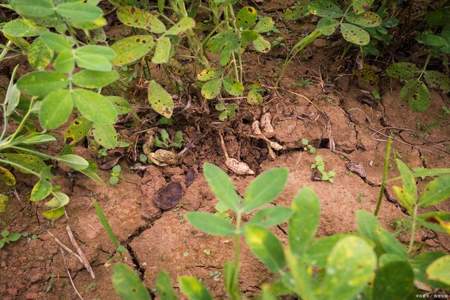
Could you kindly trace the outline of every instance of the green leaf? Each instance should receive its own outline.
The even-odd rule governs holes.
[[[374,1],[375,0],[352,0],[352,4],[354,12],[358,14],[364,13],[366,11],[371,7]]]
[[[111,124],[115,124],[117,117],[117,112],[113,104],[106,97],[94,92],[86,90],[80,89],[75,89],[73,92],[73,97],[75,105],[80,112],[82,116],[96,124],[104,125]]]
[[[170,28],[164,33],[164,36],[169,35],[177,35],[195,27],[195,20],[189,17],[183,17],[182,19]]]
[[[252,181],[245,191],[243,211],[246,212],[250,212],[253,210],[273,201],[280,195],[284,188],[287,182],[288,174],[288,170],[285,168],[274,168],[260,174],[259,176]]]
[[[70,201],[70,200],[69,196],[62,192],[57,192],[53,193],[53,198],[46,202],[45,206],[50,208],[52,209],[56,209],[61,208],[67,205]]]
[[[224,279],[225,290],[230,299],[240,299],[239,280],[239,271],[238,267],[235,262],[225,262],[224,267],[223,273]]]
[[[261,105],[263,101],[263,97],[261,93],[261,87],[257,85],[253,85],[250,89],[247,95],[247,102],[251,105]]]
[[[339,23],[338,21],[330,18],[321,18],[317,24],[317,28],[316,29],[320,31],[321,34],[328,36],[332,35],[336,30]]]
[[[174,107],[174,103],[171,95],[159,84],[153,80],[149,82],[148,93],[148,100],[153,110],[163,116],[167,118],[171,118],[173,111]]]
[[[51,32],[48,31],[41,34],[40,37],[47,45],[49,47],[56,52],[59,52],[71,50],[74,44],[72,40],[68,38],[64,35]]]
[[[252,27],[256,24],[257,17],[257,13],[256,9],[250,6],[246,6],[239,10],[239,11],[236,16],[237,26],[244,29],[248,29]]]
[[[164,272],[159,272],[156,279],[156,289],[160,300],[176,300],[178,299],[174,290],[168,273]]]
[[[420,71],[415,64],[407,62],[398,62],[400,63],[395,63],[390,65],[386,70],[386,74],[390,77],[396,79],[405,80],[412,79],[418,76],[420,72]]]
[[[197,80],[204,82],[213,79],[215,79],[221,76],[221,72],[220,72],[216,69],[210,68],[206,68],[208,69],[204,69],[199,73],[197,75]]]
[[[443,252],[424,252],[419,254],[409,261],[414,271],[415,277],[416,280],[422,282],[435,288],[445,288],[449,286],[438,281],[430,280],[426,272],[427,268],[435,261],[440,258],[445,256],[447,254]]]
[[[119,296],[120,296],[122,300],[147,300],[151,299],[150,294],[141,281],[139,277],[128,265],[122,263],[118,263],[113,266],[113,272],[112,281],[114,289]]]
[[[94,124],[93,133],[95,141],[105,148],[108,149],[112,149],[118,146],[118,138],[117,133],[113,125],[111,124]]]
[[[79,2],[65,2],[67,3],[62,3],[56,6],[56,13],[66,19],[71,23],[78,23],[94,21],[102,16],[103,14],[102,10],[98,6],[87,3]]]
[[[320,219],[320,203],[318,197],[311,188],[302,188],[292,202],[291,207],[293,214],[289,222],[288,233],[289,245],[293,254],[302,254],[310,245],[316,234]]]
[[[261,226],[267,228],[285,223],[292,215],[292,210],[286,207],[277,206],[275,207],[264,208],[256,212],[254,216],[248,221],[248,224],[253,224]]]
[[[406,261],[394,261],[381,267],[376,273],[373,291],[373,299],[387,300],[396,299],[407,299],[407,296],[414,290],[414,274],[410,264]]]
[[[0,182],[4,183],[7,186],[12,187],[16,185],[16,180],[15,176],[11,173],[11,171],[5,168],[0,166]]]
[[[231,95],[234,96],[240,96],[243,94],[244,90],[244,85],[240,82],[235,80],[228,77],[226,77],[223,81],[223,86],[226,92]]]
[[[271,43],[267,40],[261,35],[257,35],[259,36],[252,42],[254,47],[256,51],[263,53],[266,53],[270,51],[271,47]]]
[[[75,66],[75,60],[73,55],[72,50],[67,50],[59,53],[54,62],[53,65],[56,71],[62,73],[71,73],[73,70]]]
[[[302,259],[308,262],[309,265],[317,267],[323,269],[325,269],[328,257],[331,252],[336,244],[342,239],[349,235],[343,234],[335,234],[335,235],[323,237],[313,240],[310,245],[305,252],[301,254]]]
[[[58,156],[58,161],[63,163],[67,165],[73,169],[78,171],[83,170],[89,167],[89,163],[85,159],[80,156],[73,154],[66,154]]]
[[[44,161],[40,158],[36,156],[28,154],[16,153],[1,153],[0,157],[1,157],[16,164],[18,166],[12,166],[17,170],[23,173],[28,174],[30,173],[29,170],[39,174],[47,167]]]
[[[113,70],[114,71],[104,72],[87,70],[83,70],[73,75],[73,83],[81,87],[86,88],[92,89],[97,88],[102,88],[109,85],[119,79],[119,75],[117,71]]]
[[[275,26],[273,19],[270,17],[260,17],[253,30],[257,32],[258,33],[266,33],[274,30]]]
[[[203,166],[203,173],[206,180],[210,188],[214,194],[217,198],[220,204],[224,205],[226,208],[231,209],[236,212],[240,210],[240,198],[236,192],[232,182],[230,178],[223,170],[218,167],[214,165],[206,162]]]
[[[43,97],[53,91],[66,88],[68,84],[68,81],[65,74],[54,72],[38,71],[28,73],[20,78],[17,82],[17,87],[23,92],[29,95],[34,96]]]
[[[49,196],[52,191],[52,184],[46,179],[45,178],[41,178],[33,187],[31,192],[30,199],[33,202],[35,202],[43,200]]]
[[[98,202],[97,200],[94,200],[93,203],[95,210],[96,215],[100,223],[106,232],[108,236],[109,239],[116,248],[120,247],[120,242],[116,235],[115,235],[102,207]]]
[[[364,46],[369,44],[370,40],[370,36],[368,32],[361,28],[352,24],[346,23],[342,23],[340,29],[341,29],[341,33],[344,39],[351,43],[356,44],[354,45]]]
[[[213,79],[204,83],[202,86],[201,91],[202,96],[206,99],[209,100],[216,98],[220,93],[222,85],[222,79],[218,78],[217,79]]]
[[[395,237],[395,236],[380,226],[377,218],[373,214],[363,210],[359,210],[356,214],[356,218],[358,227],[358,231],[361,236],[365,238],[374,242],[376,247],[375,250],[378,254],[388,253],[389,254],[393,254],[406,260],[408,256],[405,247]]]
[[[92,45],[87,45],[76,49],[74,53],[75,60],[78,66],[89,70],[98,71],[104,71],[104,72],[112,70],[112,65],[111,61],[116,57],[116,54],[112,48],[104,46]]]
[[[127,114],[132,111],[132,109],[128,101],[125,99],[121,97],[117,96],[106,96],[107,99],[113,103],[115,107],[117,112],[119,115],[126,114]]]
[[[66,122],[71,114],[73,107],[73,103],[72,96],[69,90],[64,89],[60,90],[54,91],[48,94],[41,103],[41,106],[39,112],[39,118],[41,126],[46,129],[55,129],[59,127]]]
[[[450,212],[442,211],[432,211],[430,212],[424,213],[417,216],[417,221],[423,226],[437,232],[442,232],[446,233],[450,235]]]
[[[321,17],[332,18],[338,18],[343,16],[343,13],[339,6],[336,5],[336,4],[329,0],[316,0],[314,1],[313,1],[309,4],[308,9],[311,14],[316,15]]]
[[[418,42],[430,47],[440,48],[445,47],[448,45],[448,41],[444,38],[438,35],[434,34],[430,32],[424,32],[418,36],[417,40]]]
[[[449,76],[437,71],[432,70],[430,71],[425,71],[424,76],[426,82],[430,88],[437,88],[441,89],[444,93],[449,93],[450,91],[450,80]]]
[[[168,62],[170,57],[172,45],[170,39],[167,37],[162,37],[157,40],[157,41],[154,55],[152,59],[152,63],[157,64],[163,64]]]
[[[114,43],[111,47],[116,53],[117,55],[113,61],[113,64],[117,66],[121,66],[133,63],[147,54],[155,45],[152,35],[135,35],[120,40]]]
[[[44,27],[40,27],[30,20],[21,18],[17,18],[4,24],[2,29],[3,33],[13,37],[31,37],[39,35],[42,32],[46,30]]]
[[[429,279],[445,283],[445,284],[450,285],[450,255],[446,255],[436,260],[427,268],[426,273],[427,274]]]
[[[14,10],[19,14],[26,17],[37,18],[44,18],[54,14],[53,0],[10,0],[9,3]]]
[[[427,207],[438,204],[450,198],[450,175],[445,175],[437,178],[427,184],[424,191],[421,195],[418,202],[421,207]]]
[[[438,176],[441,175],[445,175],[450,174],[450,168],[434,168],[430,169],[426,168],[419,167],[421,168],[417,168],[413,169],[413,173],[415,177],[421,177],[421,178]]]
[[[160,34],[164,33],[166,30],[164,23],[159,20],[157,16],[154,15],[147,11],[131,6],[120,6],[117,11],[117,16],[120,21],[124,24],[131,27],[139,28],[148,30],[153,33]]]
[[[422,112],[426,111],[429,107],[431,103],[430,102],[430,95],[428,90],[426,86],[422,81],[413,79],[406,82],[400,91],[400,98],[403,100],[408,102],[408,104],[412,110],[418,112]]]
[[[188,300],[211,300],[213,299],[208,291],[201,282],[194,277],[190,276],[180,276],[178,280],[179,282],[179,286],[182,293],[186,296]]]
[[[15,110],[19,104],[20,102],[20,97],[21,93],[19,89],[15,83],[14,85],[15,76],[18,66],[16,66],[13,70],[8,86],[5,97],[4,102],[6,106],[5,110],[4,112],[6,116],[10,116]]]
[[[213,214],[205,212],[191,212],[187,214],[187,218],[191,225],[200,230],[211,235],[222,236],[231,236],[237,234],[235,229],[229,220],[222,217],[217,216]]]
[[[269,231],[263,227],[257,225],[247,224],[244,229],[244,233],[246,242],[249,248],[254,255],[271,271],[275,273],[282,271],[286,264],[282,245],[278,239]]]
[[[373,279],[376,266],[376,257],[371,247],[361,238],[353,236],[349,236],[340,240],[335,246],[327,259],[327,264],[325,276],[321,285],[320,290],[324,296],[319,299],[328,299],[351,300],[366,287],[367,284]]]
[[[368,11],[361,14],[348,14],[346,17],[346,21],[353,24],[363,27],[369,28],[376,27],[380,26],[382,22],[382,18],[377,14],[373,12]]]

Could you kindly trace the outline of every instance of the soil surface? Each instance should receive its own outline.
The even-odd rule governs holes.
[[[220,139],[222,134],[228,155],[248,164],[255,176],[238,176],[229,171],[239,192],[258,174],[273,167],[285,167],[289,169],[288,187],[274,204],[288,206],[299,189],[304,186],[311,186],[321,198],[321,213],[320,236],[355,230],[355,211],[362,209],[373,211],[380,184],[386,140],[389,134],[393,134],[395,153],[411,167],[449,167],[450,151],[450,121],[442,113],[442,107],[449,104],[447,95],[432,92],[432,107],[425,113],[413,113],[399,97],[399,85],[382,77],[380,101],[371,97],[367,87],[346,70],[345,63],[330,58],[336,55],[331,41],[323,40],[292,63],[279,89],[273,89],[274,80],[283,61],[282,50],[274,49],[270,55],[261,56],[251,53],[245,58],[248,62],[247,81],[260,81],[268,91],[263,106],[248,106],[243,99],[235,120],[219,122],[214,108],[193,95],[191,100],[178,98],[174,127],[185,133],[186,147],[179,156],[179,164],[165,167],[136,165],[135,160],[140,152],[142,140],[156,128],[150,117],[133,132],[123,126],[121,133],[135,140],[136,147],[127,152],[121,151],[111,152],[107,158],[98,161],[102,169],[109,169],[118,161],[124,170],[118,185],[98,184],[79,174],[57,170],[57,181],[71,198],[66,217],[51,223],[41,217],[40,206],[29,204],[28,197],[34,180],[23,176],[15,197],[10,203],[7,213],[1,216],[2,224],[11,231],[28,232],[28,236],[0,250],[0,299],[78,299],[74,286],[85,299],[118,299],[111,285],[112,264],[120,258],[96,216],[92,201],[96,200],[103,207],[114,232],[129,252],[126,262],[137,270],[147,287],[152,288],[158,271],[167,270],[176,284],[176,275],[193,275],[201,279],[218,299],[224,299],[222,265],[232,254],[231,240],[209,236],[196,230],[187,223],[184,216],[187,211],[213,211],[216,202],[201,173],[202,164],[207,161],[226,169]],[[261,283],[270,279],[270,275],[244,246],[240,283],[244,293],[250,296],[256,294]],[[405,215],[388,189],[388,201],[382,203],[380,219],[384,225],[404,238],[401,228],[395,227],[396,221]],[[427,248],[450,250],[450,238],[422,230],[415,237]],[[327,169],[337,172],[333,183],[315,181],[311,166],[317,154],[323,156]],[[281,150],[269,149],[266,141],[255,138],[252,123],[260,120],[267,118],[274,129],[265,131],[266,137],[282,146]],[[61,250],[62,244],[76,253],[78,247],[92,268],[92,273],[71,253]],[[318,149],[315,155],[304,152],[300,142],[305,137]],[[285,225],[273,230],[283,241],[286,237]],[[294,23],[285,26],[294,32],[306,31]],[[277,12],[276,1],[269,1],[268,13]],[[108,183],[109,170],[100,170],[101,177]],[[300,87],[300,78],[310,78],[310,84]],[[78,151],[95,158],[80,146]],[[73,232],[75,243],[69,238],[69,232]],[[391,174],[395,177],[395,168],[391,165]],[[139,96],[140,90],[136,87],[135,95]],[[146,106],[143,100],[136,105]]]

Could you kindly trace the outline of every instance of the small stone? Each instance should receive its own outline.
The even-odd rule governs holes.
[[[156,206],[162,210],[168,210],[173,208],[177,205],[183,194],[183,190],[182,185],[178,182],[171,182],[158,191],[157,195],[154,199],[154,202]]]
[[[318,48],[322,48],[326,46],[327,45],[327,41],[324,39],[319,39],[321,38],[317,39],[313,42],[313,45]]]

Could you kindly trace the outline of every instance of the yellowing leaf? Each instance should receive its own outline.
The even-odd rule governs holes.
[[[167,118],[171,118],[173,112],[174,106],[173,100],[171,95],[160,85],[156,81],[152,80],[149,84],[148,91],[148,99],[151,106],[153,110],[154,110],[161,115]]]

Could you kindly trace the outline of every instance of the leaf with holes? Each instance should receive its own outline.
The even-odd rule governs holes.
[[[257,13],[256,9],[250,6],[246,6],[239,10],[239,11],[236,16],[238,28],[239,27],[244,29],[248,29],[252,27],[256,24],[257,17]]]
[[[422,81],[413,79],[406,82],[400,91],[400,98],[405,101],[407,101],[409,105],[412,110],[418,112],[422,112],[426,111],[429,107],[431,103],[430,102],[430,96],[429,91],[425,84]]]
[[[32,172],[40,174],[42,170],[47,167],[44,161],[40,158],[36,156],[28,154],[16,153],[1,153],[0,157],[5,159],[14,163],[13,167],[17,170],[23,173],[28,174]]]
[[[261,35],[257,35],[259,36],[253,41],[253,45],[256,51],[263,53],[266,53],[270,51],[271,47],[271,43],[267,40]]]
[[[156,45],[154,56],[153,55],[152,62],[155,64],[163,64],[168,62],[170,57],[171,51],[171,40],[167,37],[162,37],[157,40]]]
[[[40,27],[30,20],[21,18],[17,18],[4,24],[2,29],[3,33],[13,37],[31,37],[39,35],[42,32],[46,30],[44,27]]]
[[[420,72],[420,71],[415,64],[407,62],[399,62],[397,63],[391,64],[386,70],[386,74],[390,77],[396,79],[405,80],[412,79],[418,76]]]
[[[260,17],[258,21],[253,29],[255,31],[258,33],[265,33],[273,31],[275,28],[275,24],[272,18],[270,17]]]
[[[343,38],[349,42],[360,46],[364,46],[370,43],[370,36],[368,32],[361,28],[352,24],[346,23],[342,23],[340,27]]]
[[[366,11],[371,7],[374,1],[375,0],[352,0],[353,11],[358,14],[364,13]]]
[[[109,124],[94,124],[93,129],[93,133],[95,141],[105,148],[108,149],[112,149],[118,146],[118,140],[117,133],[113,125]]]
[[[382,21],[381,17],[377,14],[373,12],[365,12],[361,14],[353,14],[351,13],[346,16],[346,21],[353,24],[363,27],[371,28],[373,27],[377,27],[381,25]]]
[[[65,89],[54,91],[47,95],[41,103],[41,106],[39,112],[39,118],[41,126],[46,129],[55,129],[59,127],[67,121],[72,112],[73,107],[73,103],[72,96],[70,91]]]
[[[96,124],[103,125],[110,124],[114,124],[117,119],[117,112],[113,104],[104,96],[100,94],[91,91],[80,89],[75,89],[73,92],[73,97],[74,103],[77,108],[80,112],[82,116]]]
[[[73,75],[73,83],[80,87],[92,89],[97,88],[102,88],[109,85],[119,79],[119,75],[117,71],[113,70],[114,71],[104,72],[87,70],[83,70]]]
[[[226,77],[223,81],[223,86],[226,92],[231,95],[234,96],[240,96],[243,94],[244,90],[244,86],[242,83],[230,78],[231,77]]]
[[[317,24],[317,28],[316,29],[322,34],[328,36],[332,35],[336,30],[339,23],[338,21],[330,18],[321,18]]]
[[[170,28],[163,34],[166,35],[177,35],[195,27],[195,20],[189,17],[183,17],[182,19]]]
[[[164,23],[159,20],[158,17],[147,11],[131,6],[120,6],[117,11],[117,16],[120,21],[124,24],[131,27],[139,28],[148,30],[153,33],[160,34],[164,33],[166,30]]]
[[[201,89],[201,93],[204,98],[208,100],[210,100],[216,98],[220,93],[222,86],[222,79],[218,78],[217,79],[213,79],[204,83]]]
[[[321,17],[332,18],[338,18],[343,16],[343,12],[342,12],[341,8],[331,1],[329,0],[314,0],[308,5],[308,9],[311,14],[316,15]]]
[[[215,79],[221,76],[221,72],[219,70],[211,68],[206,68],[208,69],[204,69],[199,73],[197,75],[197,80],[204,82],[207,81],[214,79]]]
[[[152,35],[135,35],[120,40],[114,43],[111,47],[116,53],[117,55],[113,61],[113,64],[117,66],[121,66],[129,64],[134,62],[146,55],[155,45]]]
[[[33,66],[36,69],[41,70],[45,69],[49,64],[51,61],[53,56],[53,52],[42,39],[38,38],[39,39],[35,39],[31,45],[28,50],[27,57],[28,55],[28,61],[32,67]]]
[[[171,118],[173,111],[174,107],[174,103],[171,95],[159,84],[153,80],[149,82],[148,93],[148,100],[153,110],[154,110],[161,115],[167,118]]]
[[[437,71],[432,70],[430,71],[425,71],[424,76],[426,82],[430,88],[437,88],[441,89],[444,93],[449,93],[450,91],[450,80],[449,76]]]
[[[85,137],[86,137],[90,130],[92,126],[92,122],[83,117],[79,117],[73,121],[64,133],[64,139],[65,143],[70,145],[74,145],[80,141]]]
[[[20,78],[17,82],[17,86],[20,91],[32,96],[36,96],[41,97],[45,96],[55,90],[67,88],[68,82],[66,75],[61,73],[54,72],[38,71],[28,73]]]

